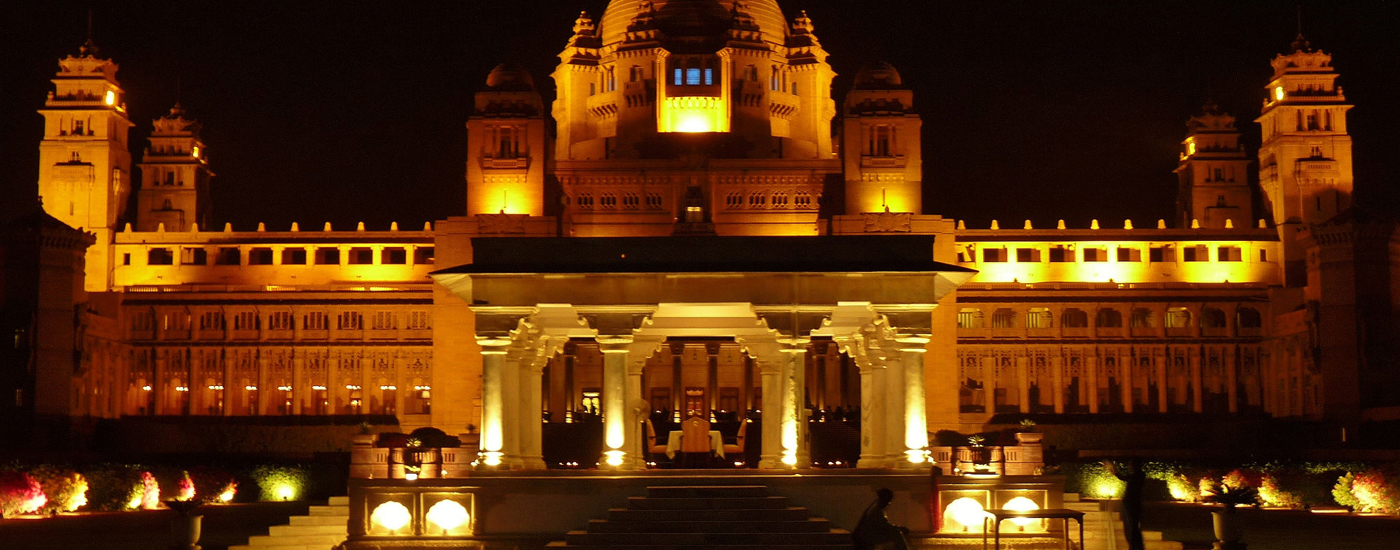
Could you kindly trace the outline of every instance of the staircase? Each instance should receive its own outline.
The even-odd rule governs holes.
[[[1083,550],[1124,550],[1128,549],[1120,515],[1100,501],[1080,501],[1077,494],[1065,493],[1064,502],[1066,508],[1084,512],[1084,532],[1085,542]],[[1156,531],[1144,531],[1143,536],[1146,550],[1182,550],[1182,543],[1164,540],[1162,532]]]
[[[853,541],[848,531],[833,528],[827,519],[812,517],[806,508],[791,506],[786,497],[769,495],[765,486],[661,486],[648,488],[646,497],[630,497],[627,507],[608,510],[608,519],[591,521],[586,531],[569,531],[565,541],[551,543],[546,547],[588,550],[620,549],[627,550],[675,550],[709,548],[728,550],[810,549],[851,550]]]
[[[348,535],[349,503],[348,496],[330,497],[328,504],[324,506],[311,506],[307,516],[291,516],[289,525],[274,526],[269,528],[269,535],[252,536],[247,545],[233,546],[228,550],[329,550],[345,541]]]

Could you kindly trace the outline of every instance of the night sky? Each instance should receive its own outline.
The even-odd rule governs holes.
[[[329,220],[344,230],[363,220],[374,230],[396,220],[406,228],[464,212],[465,125],[473,97],[494,65],[507,60],[530,68],[548,103],[554,98],[550,74],[580,9],[600,18],[607,0],[417,1],[63,1],[5,0],[0,6],[0,203],[11,211],[34,196],[42,105],[59,58],[76,52],[84,39],[89,6],[95,13],[94,35],[104,56],[116,59],[133,122],[133,156],[138,162],[153,118],[167,112],[178,94],[188,113],[202,122],[214,172],[214,221],[248,231],[260,220],[276,231],[296,221],[312,229]],[[1141,226],[1173,217],[1176,160],[1186,121],[1209,97],[1240,118],[1252,157],[1258,146],[1257,117],[1274,56],[1286,50],[1296,31],[1295,2],[1230,1],[1202,2],[780,0],[789,17],[806,8],[838,74],[834,90],[839,102],[860,65],[881,58],[899,67],[923,118],[926,212],[967,220],[970,227],[985,227],[993,217],[1016,228],[1025,217],[1044,227],[1063,217],[1072,226],[1086,226],[1092,217],[1114,227],[1130,216]],[[1304,32],[1315,47],[1332,54],[1350,102],[1358,202],[1385,213],[1400,205],[1400,62],[1400,2],[1303,2]]]

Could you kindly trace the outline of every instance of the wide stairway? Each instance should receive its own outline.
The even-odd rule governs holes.
[[[295,516],[290,518],[289,525],[274,526],[269,528],[269,535],[252,536],[247,545],[233,546],[228,550],[329,550],[345,541],[348,535],[349,501],[347,496],[330,497],[328,504],[324,506],[311,506],[306,516]]]
[[[1085,542],[1083,550],[1124,550],[1128,549],[1120,514],[1099,501],[1081,501],[1078,494],[1066,493],[1064,499],[1066,508],[1084,512],[1084,532]],[[1182,550],[1182,543],[1164,540],[1162,532],[1144,530],[1143,535],[1146,550]]]
[[[549,543],[548,548],[561,548],[595,550],[612,549],[653,550],[712,549],[735,550],[802,549],[850,550],[853,546],[849,531],[833,528],[828,520],[812,517],[807,508],[791,506],[786,496],[770,496],[765,486],[649,486],[646,497],[630,497],[627,507],[608,510],[608,519],[591,521],[587,530],[568,532],[565,541]]]

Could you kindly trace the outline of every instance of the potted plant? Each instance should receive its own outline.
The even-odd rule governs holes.
[[[352,436],[352,444],[356,446],[372,446],[374,442],[375,436],[372,425],[367,422],[361,422],[357,424],[358,429],[358,433]]]
[[[479,449],[480,443],[480,436],[476,424],[468,424],[466,427],[466,434],[459,434],[460,446],[469,454],[474,456]]]
[[[1036,422],[1028,418],[1021,420],[1019,430],[1015,433],[1015,437],[1019,445],[1038,444],[1043,440],[1043,434],[1036,431]]]
[[[177,550],[200,550],[202,546],[198,544],[201,537],[202,521],[202,514],[198,513],[198,509],[203,505],[203,501],[194,499],[188,500],[178,500],[172,499],[164,501],[165,506],[177,513],[171,522],[171,532],[174,544],[173,548]]]
[[[1228,485],[1220,485],[1203,499],[1207,502],[1221,504],[1224,508],[1219,511],[1212,512],[1213,517],[1215,534],[1217,541],[1214,547],[1217,550],[1244,550],[1245,544],[1240,541],[1242,533],[1236,524],[1235,511],[1235,506],[1257,506],[1259,502],[1258,490],[1250,487],[1232,487]]]
[[[986,438],[978,433],[967,437],[969,447],[971,462],[974,464],[975,470],[983,470],[991,464],[991,454],[992,449],[984,446]]]

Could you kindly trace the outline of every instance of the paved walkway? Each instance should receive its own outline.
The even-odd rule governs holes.
[[[165,550],[171,546],[170,521],[176,513],[168,510],[114,513],[98,513],[43,519],[13,519],[0,521],[0,550]],[[202,547],[206,550],[226,550],[229,546],[245,544],[251,535],[267,534],[268,526],[286,524],[290,516],[305,514],[311,502],[272,502],[213,506],[204,507]]]
[[[1239,524],[1244,531],[1244,541],[1250,550],[1392,550],[1400,548],[1400,518],[1316,514],[1300,511],[1239,509]],[[1166,539],[1183,542],[1188,550],[1210,548],[1214,539],[1211,512],[1219,509],[1204,506],[1163,503],[1148,503],[1144,525],[1146,529],[1162,531]]]

